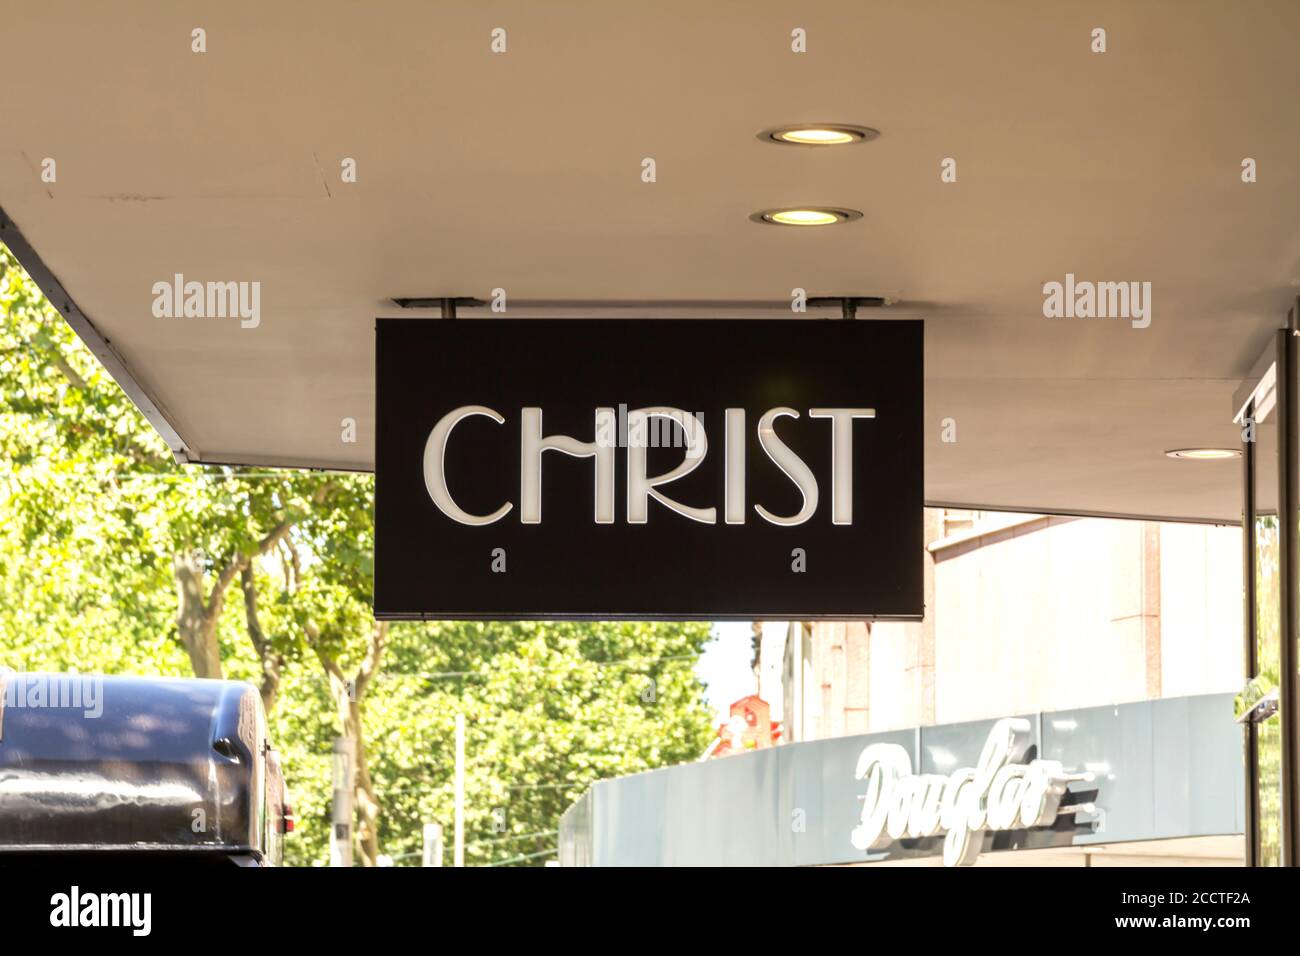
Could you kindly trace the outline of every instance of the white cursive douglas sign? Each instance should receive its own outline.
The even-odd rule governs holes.
[[[1065,774],[1060,762],[1036,759],[1027,764],[1012,762],[1026,753],[1031,740],[1031,724],[1023,718],[1000,719],[991,731],[975,768],[961,768],[950,774],[913,774],[908,750],[896,744],[882,743],[867,745],[858,760],[854,778],[867,781],[859,825],[851,833],[852,844],[862,851],[901,839],[929,837],[944,833],[943,860],[947,866],[974,864],[980,853],[984,832],[1024,829],[1051,825],[1059,814],[1093,810],[1092,804],[1077,804],[1062,808],[1059,803],[1070,782],[1093,780],[1093,773]]]

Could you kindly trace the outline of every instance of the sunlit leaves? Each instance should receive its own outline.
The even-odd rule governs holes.
[[[350,675],[362,659],[370,631],[374,543],[372,477],[175,465],[165,444],[0,246],[0,663],[17,668],[188,675],[191,667],[177,640],[177,600],[172,558],[179,550],[198,552],[209,579],[236,554],[250,554],[281,520],[294,523],[287,539],[253,561],[261,628],[285,667],[272,723],[300,826],[287,845],[291,862],[319,865],[327,858],[331,740],[340,731],[324,671],[302,636],[310,620],[327,652]],[[454,715],[467,717],[467,860],[473,864],[509,861],[539,864],[553,847],[560,814],[595,780],[696,758],[708,743],[711,722],[692,668],[708,637],[707,624],[412,623],[392,627],[384,665],[365,698],[364,726],[374,781],[382,805],[381,850],[403,864],[417,863],[423,821],[441,821],[451,839]],[[225,676],[260,683],[262,670],[247,633],[238,581],[228,595],[217,632]]]

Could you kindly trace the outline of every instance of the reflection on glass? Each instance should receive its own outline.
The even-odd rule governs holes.
[[[1281,584],[1279,567],[1280,553],[1279,525],[1277,515],[1278,481],[1278,432],[1275,412],[1268,420],[1256,425],[1256,493],[1255,554],[1256,645],[1257,665],[1254,677],[1255,692],[1262,696],[1276,691],[1279,685],[1280,667]],[[1257,724],[1259,866],[1278,866],[1281,862],[1281,725],[1279,716],[1275,714]]]
[[[1280,605],[1278,555],[1278,523],[1274,515],[1260,517],[1256,523],[1256,589],[1257,613],[1256,648],[1258,667],[1255,683],[1262,695],[1278,688],[1280,670]],[[1275,714],[1257,725],[1259,824],[1260,839],[1258,866],[1280,866],[1281,836],[1281,745],[1279,717]]]

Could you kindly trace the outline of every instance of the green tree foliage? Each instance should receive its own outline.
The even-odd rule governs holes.
[[[711,730],[691,665],[709,636],[707,624],[583,623],[495,624],[445,623],[425,629],[395,628],[381,694],[370,711],[377,730],[370,737],[372,750],[387,758],[375,768],[376,787],[384,807],[381,831],[388,853],[415,853],[419,848],[421,820],[452,820],[452,773],[453,715],[459,707],[467,717],[467,864],[501,861],[554,848],[558,817],[594,780],[695,759],[707,745]]]
[[[438,821],[451,833],[454,715],[464,712],[467,724],[467,863],[541,863],[555,846],[559,815],[594,780],[693,759],[706,747],[712,728],[692,666],[710,636],[707,624],[376,624],[370,612],[373,569],[373,480],[368,476],[176,466],[166,446],[0,245],[0,582],[0,663],[19,669],[218,676],[251,681],[262,689],[300,825],[288,844],[289,862],[320,866],[327,858],[332,739],[347,728],[365,743],[366,777],[358,792],[361,860],[388,853],[400,864],[418,864],[423,822]]]

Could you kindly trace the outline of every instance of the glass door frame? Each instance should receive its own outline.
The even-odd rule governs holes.
[[[1261,463],[1256,456],[1254,428],[1256,409],[1262,409],[1259,421],[1276,415],[1279,612],[1279,666],[1278,706],[1281,724],[1280,787],[1281,866],[1300,866],[1300,713],[1300,663],[1297,659],[1300,635],[1300,296],[1288,314],[1288,328],[1278,330],[1234,396],[1234,421],[1242,426],[1243,638],[1247,682],[1258,675],[1257,633],[1259,620],[1257,575],[1257,521],[1256,476]],[[1258,721],[1263,710],[1255,706],[1242,715],[1246,782],[1245,807],[1246,866],[1258,865],[1260,854],[1260,773]]]

